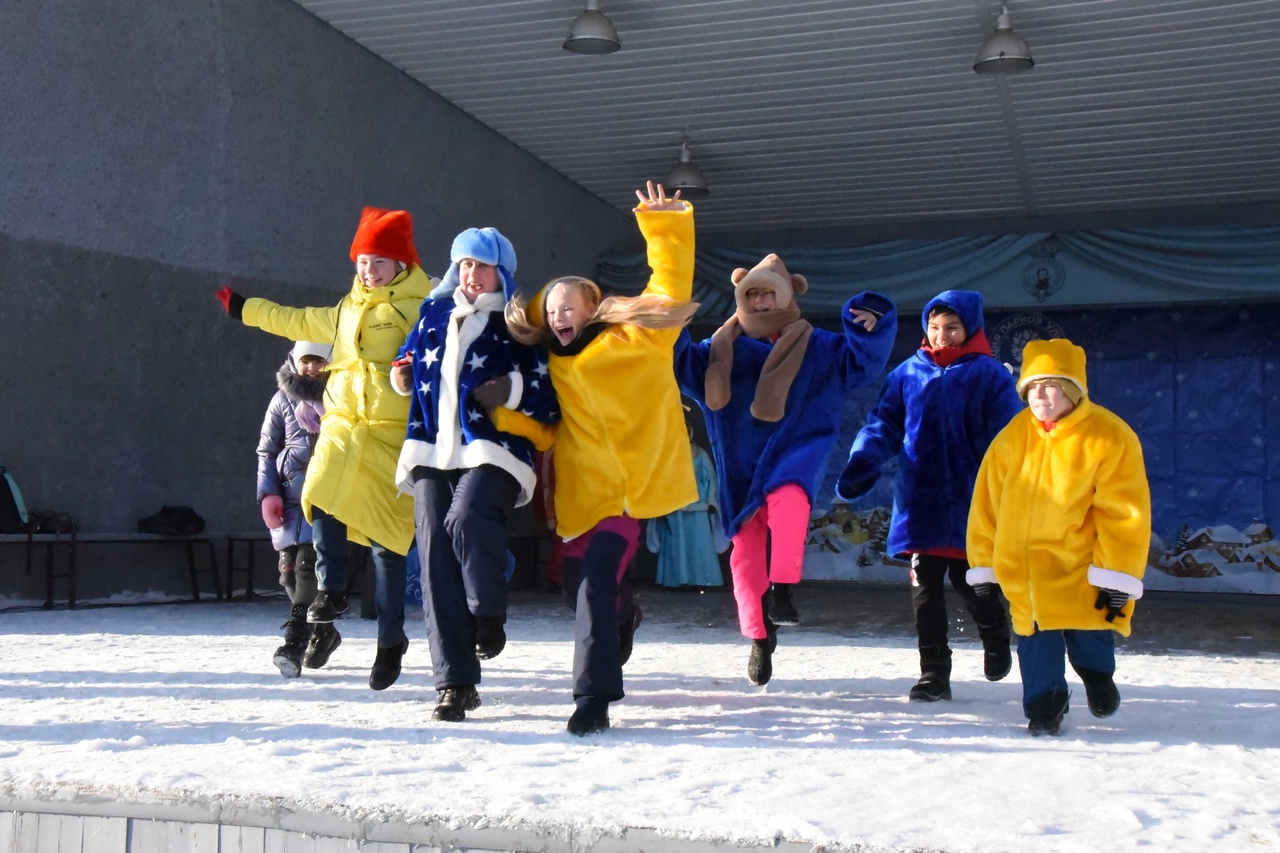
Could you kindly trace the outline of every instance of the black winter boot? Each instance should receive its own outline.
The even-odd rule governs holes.
[[[1048,735],[1057,736],[1061,734],[1061,725],[1064,715],[1069,711],[1069,692],[1056,690],[1038,697],[1028,704],[1027,715],[1029,720],[1028,727],[1029,734],[1036,737]]]
[[[1073,664],[1073,668],[1084,683],[1089,710],[1095,717],[1105,718],[1115,714],[1122,700],[1113,679],[1113,674],[1105,673],[1080,667]]]
[[[438,690],[438,703],[432,714],[432,718],[439,721],[458,722],[465,720],[467,711],[472,711],[481,706],[481,700],[474,685],[459,685]]]
[[[567,732],[580,737],[605,731],[610,727],[608,712],[609,701],[606,697],[590,696],[582,696],[575,699],[576,708],[567,723]]]
[[[753,639],[752,643],[747,672],[750,683],[757,686],[763,686],[770,681],[772,674],[772,663],[771,659],[773,650],[776,646],[776,637],[761,639]]]
[[[930,645],[919,647],[921,673],[921,677],[909,692],[909,701],[931,701],[950,700],[952,696],[949,679],[951,671],[951,650],[946,646]]]
[[[328,661],[333,651],[340,646],[342,639],[338,631],[329,623],[323,623],[312,626],[310,641],[303,659],[303,665],[310,669],[318,669],[323,667]]]
[[[331,623],[348,611],[347,592],[320,591],[316,598],[311,604],[307,612],[307,621],[313,624]]]
[[[383,690],[395,683],[401,673],[402,659],[409,645],[406,637],[401,643],[389,648],[379,647],[369,677],[369,687],[377,692]]]
[[[782,584],[774,583],[766,594],[765,601],[765,609],[767,617],[777,625],[788,626],[799,624],[800,620],[798,613],[792,601],[792,584]]]
[[[495,617],[476,617],[475,621],[476,639],[476,655],[479,660],[488,660],[496,657],[505,649],[506,637],[504,627],[505,615]]]
[[[950,670],[934,670],[923,674],[916,684],[912,686],[909,695],[909,701],[923,701],[932,702],[942,700],[952,700],[952,694],[949,682]]]
[[[290,619],[282,626],[285,630],[283,644],[274,652],[273,661],[285,678],[299,678],[304,653],[309,639],[310,629],[306,622],[306,607],[300,604],[292,606]]]
[[[978,624],[978,628],[984,651],[984,675],[988,681],[999,681],[1008,675],[1012,667],[1012,654],[1010,644],[1011,633],[1008,621],[991,625]]]

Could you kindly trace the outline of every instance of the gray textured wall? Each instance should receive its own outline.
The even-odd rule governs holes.
[[[224,317],[212,294],[222,284],[289,304],[334,304],[351,283],[348,247],[363,204],[402,208],[414,213],[417,245],[429,272],[442,274],[453,234],[470,225],[496,225],[514,241],[520,258],[519,277],[529,288],[558,273],[591,274],[602,251],[636,241],[632,219],[554,172],[286,0],[4,0],[0,14],[6,49],[0,53],[0,335],[4,343],[0,460],[16,474],[33,506],[71,510],[92,531],[126,530],[165,503],[192,504],[214,530],[254,529],[261,525],[253,495],[256,435],[288,344]]]

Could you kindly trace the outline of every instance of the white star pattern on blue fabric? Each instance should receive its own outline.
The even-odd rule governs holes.
[[[472,356],[468,363],[468,367],[472,370],[476,370],[484,365],[488,357],[489,356],[483,356],[478,353],[473,352]]]
[[[477,410],[472,410],[468,416],[468,422],[473,423],[482,420],[482,416]]]
[[[539,361],[535,368],[535,372],[541,376],[545,376],[549,373],[548,367],[546,362]]]
[[[408,424],[412,430],[421,430],[425,428],[424,422],[419,420],[413,420]]]
[[[439,358],[439,347],[424,351],[424,366],[429,367],[435,363]]]
[[[419,385],[419,392],[425,396],[430,394],[431,388],[431,384],[428,382],[424,382]]]

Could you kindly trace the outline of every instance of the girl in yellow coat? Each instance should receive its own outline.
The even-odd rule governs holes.
[[[1068,703],[1064,654],[1084,683],[1090,712],[1101,718],[1116,712],[1121,701],[1114,682],[1114,632],[1128,637],[1135,599],[1141,597],[1151,534],[1150,494],[1138,436],[1116,415],[1088,399],[1084,350],[1064,339],[1027,343],[1017,390],[1030,407],[1014,417],[989,446],[978,473],[968,521],[967,549],[971,566],[966,578],[980,595],[995,595],[997,584],[1009,602],[1023,684],[1023,702],[1031,735],[1058,734]]]
[[[246,324],[289,339],[332,343],[321,430],[301,498],[303,509],[313,527],[319,594],[308,610],[308,621],[317,625],[302,663],[313,668],[322,667],[341,639],[331,622],[346,609],[346,540],[371,546],[376,576],[379,650],[370,675],[370,688],[383,690],[397,679],[407,642],[404,631],[405,557],[414,539],[413,500],[399,493],[394,474],[407,427],[409,399],[394,392],[390,382],[390,365],[418,316],[420,304],[435,283],[422,271],[412,239],[412,221],[408,212],[366,207],[350,250],[357,272],[348,294],[334,307],[288,308],[263,299],[245,298],[225,287],[217,294],[226,311]]]
[[[587,279],[572,276],[553,280],[542,292],[532,313],[517,299],[508,304],[507,319],[513,337],[526,343],[546,343],[550,349],[549,370],[561,413],[561,422],[552,429],[506,408],[494,411],[494,423],[503,431],[530,436],[542,450],[554,443],[556,533],[565,540],[563,590],[576,612],[575,708],[567,730],[581,736],[609,728],[608,703],[623,698],[622,668],[641,616],[620,580],[641,536],[638,519],[662,517],[697,500],[697,489],[683,411],[673,372],[673,348],[680,329],[697,308],[690,302],[694,257],[693,207],[650,183],[635,210],[653,274],[642,296],[602,298],[599,288]]]

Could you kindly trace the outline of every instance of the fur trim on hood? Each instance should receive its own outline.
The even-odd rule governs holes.
[[[296,404],[306,401],[320,404],[323,400],[323,395],[328,376],[325,372],[315,377],[308,377],[298,374],[291,355],[277,371],[277,386],[284,393],[291,403]]]

